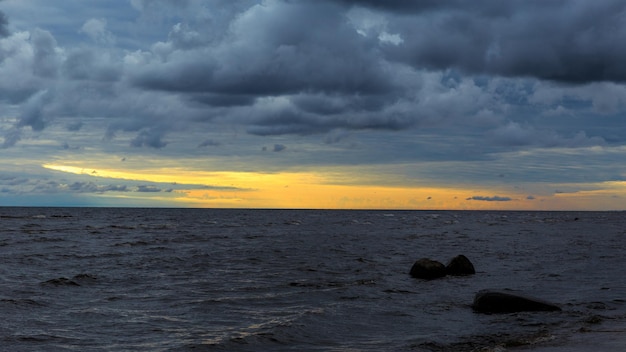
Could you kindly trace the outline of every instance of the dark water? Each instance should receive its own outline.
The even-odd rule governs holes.
[[[626,212],[509,212],[333,211],[45,208],[0,208],[0,349],[10,351],[473,351],[626,351]],[[512,288],[560,304],[562,312],[487,315],[474,313],[470,307],[475,292],[485,288]],[[458,254],[466,254],[478,271],[473,277],[448,277],[430,282],[409,278],[408,271],[415,260],[425,256],[444,262]]]

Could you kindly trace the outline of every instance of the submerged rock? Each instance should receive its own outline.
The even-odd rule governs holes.
[[[87,280],[94,281],[92,280],[97,280],[97,277],[93,275],[84,273],[80,273],[82,274],[78,274],[73,277],[73,280],[83,280],[83,281]]]
[[[74,281],[64,277],[60,277],[60,278],[51,279],[41,283],[41,285],[48,286],[81,286],[76,282]]]
[[[462,255],[458,255],[450,260],[450,261],[446,267],[446,271],[447,275],[459,276],[470,275],[475,274],[475,268],[471,262],[466,256]]]
[[[437,261],[427,258],[423,258],[416,261],[413,265],[410,271],[410,275],[415,278],[430,280],[446,276],[446,267],[441,263]]]
[[[509,313],[527,311],[560,311],[561,309],[554,304],[534,297],[528,296],[506,291],[488,290],[482,290],[477,293],[474,299],[472,308],[477,312],[486,313]]]

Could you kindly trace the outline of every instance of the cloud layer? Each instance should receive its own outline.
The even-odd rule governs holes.
[[[0,143],[5,150],[19,148],[26,158],[36,145],[56,142],[66,154],[95,151],[152,158],[157,154],[171,158],[224,157],[232,167],[245,168],[238,157],[272,168],[402,163],[488,161],[496,176],[511,168],[503,162],[511,153],[566,149],[583,155],[588,148],[603,148],[609,155],[626,144],[626,65],[626,48],[616,43],[626,42],[626,3],[616,0],[586,1],[495,0],[391,1],[349,0],[296,1],[278,0],[216,0],[91,2],[89,7],[80,1],[51,2],[0,0]],[[607,156],[597,175],[625,176],[624,169]],[[607,182],[607,176],[594,176],[580,168],[573,177]],[[77,189],[107,189],[106,185],[77,184]],[[503,199],[478,196],[472,200],[494,201]],[[559,172],[546,167],[546,179]],[[523,179],[529,171],[517,170],[517,179]],[[134,188],[147,194],[153,187]],[[529,165],[539,159],[529,155]]]
[[[129,51],[116,46],[118,36],[126,34],[112,31],[106,18],[86,18],[68,45],[60,46],[53,33],[44,28],[16,29],[10,38],[5,14],[0,22],[3,38],[3,97],[23,107],[15,127],[41,131],[53,118],[107,116],[123,120],[110,122],[105,138],[113,138],[118,130],[138,133],[129,145],[165,148],[164,135],[181,127],[180,119],[209,121],[221,118],[246,126],[249,133],[263,135],[328,133],[333,130],[398,129],[436,126],[453,121],[475,125],[489,118],[500,121],[484,127],[494,127],[493,137],[523,126],[512,120],[524,108],[568,112],[558,100],[547,106],[531,103],[541,82],[604,83],[607,90],[614,88],[609,82],[622,82],[626,77],[622,63],[626,58],[626,50],[614,43],[625,41],[623,2],[613,1],[563,3],[534,1],[478,1],[471,6],[459,1],[419,2],[326,1],[312,3],[303,1],[240,1],[230,5],[216,0],[207,5],[194,1],[163,3],[132,1],[131,5],[145,21],[164,15],[168,7],[180,16],[163,39]],[[613,104],[624,108],[622,91]],[[580,102],[593,101],[600,97],[580,96]],[[14,138],[7,135],[5,146],[12,146]],[[23,78],[15,86],[16,76],[18,72]],[[530,126],[521,133],[534,134]]]

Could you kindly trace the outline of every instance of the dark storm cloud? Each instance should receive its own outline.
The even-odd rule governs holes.
[[[9,36],[10,33],[8,29],[8,19],[5,14],[1,11],[0,12],[0,38]]]
[[[257,112],[255,117],[250,120],[247,132],[254,135],[264,136],[290,134],[306,135],[329,132],[337,129],[354,130],[400,130],[408,128],[414,124],[414,113],[397,113],[382,111],[354,111],[348,109],[334,113],[322,114],[308,113],[292,107],[287,107],[279,110],[261,111]]]
[[[388,47],[387,54],[390,59],[406,62],[418,68],[437,69],[457,68],[467,72],[511,76],[527,76],[550,80],[577,83],[597,81],[626,82],[626,67],[622,64],[626,59],[626,47],[615,44],[626,41],[625,2],[618,0],[588,1],[515,1],[484,0],[480,1],[393,1],[389,2],[359,1],[343,1],[352,4],[392,10],[400,12],[391,15],[394,19],[390,26],[392,30],[398,32],[404,41],[403,45]]]
[[[181,1],[132,0],[121,5],[138,21],[114,28],[122,19],[93,12],[71,25],[78,41],[67,44],[69,36],[55,27],[16,32],[5,39],[14,48],[0,54],[11,56],[0,82],[0,98],[21,103],[14,128],[4,129],[4,147],[13,146],[22,136],[19,130],[28,126],[37,133],[52,125],[55,118],[106,118],[105,142],[118,137],[128,138],[129,146],[161,149],[175,144],[174,133],[215,121],[236,125],[254,136],[330,134],[358,130],[398,131],[414,128],[439,128],[447,134],[479,131],[492,145],[520,148],[527,146],[586,146],[607,144],[600,134],[585,132],[587,127],[563,133],[518,122],[526,118],[520,106],[528,105],[540,79],[501,78],[497,76],[527,76],[573,82],[600,80],[619,81],[625,67],[621,64],[626,48],[618,44],[626,35],[623,16],[626,5],[616,1],[477,0],[379,1],[370,0],[276,1],[240,0]],[[131,49],[119,39],[142,33],[148,26],[156,32]],[[618,99],[605,105],[619,113],[625,103]],[[82,123],[63,122],[72,131],[79,131]],[[584,97],[590,110],[597,104]],[[556,100],[542,106],[556,109]],[[191,145],[204,146],[201,139]]]
[[[479,114],[496,116],[503,111],[511,111],[506,105],[518,105],[532,93],[532,88],[509,92],[488,87],[490,81],[494,76],[526,77],[569,82],[626,81],[626,47],[614,44],[626,40],[626,25],[622,18],[626,5],[618,1],[507,1],[485,0],[470,2],[457,0],[441,1],[369,1],[328,0],[316,2],[294,1],[274,1],[255,6],[253,1],[237,1],[238,14],[231,17],[222,36],[206,36],[210,30],[190,21],[173,25],[166,42],[156,43],[138,65],[128,72],[131,84],[141,89],[181,94],[188,103],[209,109],[203,120],[207,121],[231,108],[250,107],[247,119],[237,115],[250,134],[262,136],[289,134],[305,135],[330,132],[339,129],[401,130],[416,126],[433,126],[457,120],[471,120],[471,116]],[[532,127],[510,140],[500,137],[515,130],[503,126],[493,132],[492,141],[502,144],[558,146],[570,143],[568,138],[542,131],[537,138]],[[439,86],[425,87],[422,82],[410,81],[398,65],[409,64],[417,72],[443,72]],[[286,97],[290,105],[277,109],[265,110],[259,100],[268,97]],[[163,148],[162,142],[148,143],[145,135],[138,135],[131,145]],[[602,138],[571,138],[571,145],[604,143]],[[477,78],[475,86],[467,87],[467,73],[483,75],[487,87]],[[499,106],[486,106],[484,100],[490,95]],[[370,9],[364,13],[351,13],[355,9]],[[155,5],[151,2],[142,2],[141,8]],[[476,89],[483,90],[482,97],[475,94]],[[407,105],[399,109],[390,108],[401,104]]]
[[[374,43],[358,34],[345,20],[336,6],[326,3],[278,2],[268,6],[254,6],[232,22],[230,35],[217,45],[199,48],[192,51],[179,51],[169,55],[165,63],[155,63],[140,70],[134,79],[135,84],[144,88],[171,91],[225,95],[269,96],[307,92],[342,92],[374,94],[388,90],[391,86],[372,49]]]
[[[254,104],[256,97],[252,95],[244,95],[236,94],[238,95],[222,94],[197,94],[190,97],[191,101],[200,103],[215,107],[227,107],[246,106],[250,106]]]
[[[350,5],[362,6],[404,14],[411,14],[422,13],[431,11],[460,10],[473,12],[491,16],[502,16],[509,15],[519,5],[524,3],[540,3],[544,0],[510,0],[506,1],[490,0],[477,0],[473,1],[457,0],[420,0],[416,1],[398,0],[388,0],[384,1],[374,0],[338,0],[338,2]]]

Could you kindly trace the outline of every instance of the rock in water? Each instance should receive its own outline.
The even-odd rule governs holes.
[[[64,277],[60,277],[60,278],[51,279],[41,283],[41,285],[48,286],[80,286],[79,284],[74,281]]]
[[[483,290],[477,293],[472,306],[475,311],[483,313],[509,313],[527,311],[560,311],[561,309],[554,304],[537,298],[505,291]]]
[[[427,258],[423,258],[416,261],[412,267],[410,271],[410,275],[415,278],[425,279],[430,280],[446,276],[446,270],[445,266],[441,263],[437,261]]]
[[[451,259],[451,260],[446,267],[446,271],[448,275],[458,276],[471,275],[475,274],[475,268],[471,262],[465,255],[459,255]]]

